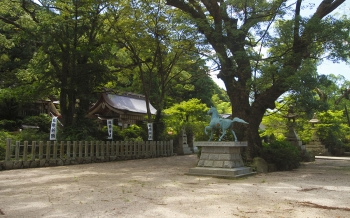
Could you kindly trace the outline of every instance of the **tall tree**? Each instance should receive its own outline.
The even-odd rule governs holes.
[[[62,117],[62,123],[66,126],[71,126],[79,119],[85,116],[85,112],[89,106],[90,100],[87,96],[98,86],[106,82],[106,76],[108,69],[104,60],[109,56],[109,47],[103,39],[103,35],[108,34],[108,29],[104,29],[104,18],[103,13],[107,7],[111,7],[110,1],[76,0],[71,0],[65,1],[61,0],[49,1],[40,0],[36,1],[28,0],[13,1],[9,0],[5,0],[0,3],[1,8],[6,7],[7,11],[1,10],[0,17],[0,21],[25,33],[32,38],[35,43],[36,53],[31,59],[29,66],[20,73],[21,80],[27,80],[29,85],[28,90],[35,84],[43,87],[41,90],[55,88],[59,94],[60,106]],[[40,96],[40,88],[32,92],[33,96]],[[13,13],[15,11],[20,13]]]
[[[249,144],[248,148],[250,157],[256,156],[258,149],[261,145],[261,140],[258,133],[259,126],[266,110],[275,108],[275,101],[284,93],[302,86],[307,79],[315,77],[316,73],[315,60],[327,51],[331,51],[329,58],[340,59],[346,59],[346,50],[350,43],[342,43],[349,38],[348,30],[349,26],[346,22],[337,20],[328,15],[346,0],[323,0],[310,17],[302,17],[301,13],[303,0],[293,2],[281,0],[274,1],[248,0],[232,0],[228,1],[206,0],[197,1],[185,0],[167,0],[167,4],[175,7],[191,16],[200,33],[204,35],[216,54],[220,70],[218,77],[224,81],[232,106],[233,115],[244,119],[250,123],[245,127],[241,127]],[[307,84],[312,86],[311,81]]]
[[[199,74],[206,76],[207,70],[204,63],[200,58],[198,48],[195,43],[198,37],[193,30],[182,23],[178,13],[168,6],[162,0],[156,1],[141,1],[131,1],[126,5],[123,6],[123,20],[116,16],[110,16],[109,25],[113,32],[111,39],[126,52],[123,54],[129,57],[122,72],[126,72],[130,74],[137,74],[137,78],[133,77],[134,81],[139,81],[139,83],[133,83],[133,87],[141,91],[145,96],[147,103],[151,102],[153,106],[158,110],[156,116],[153,121],[148,107],[148,122],[159,122],[160,120],[162,111],[165,107],[166,100],[172,88],[178,85],[174,82],[179,82],[183,85],[191,86],[190,81]],[[131,28],[124,28],[127,26]]]

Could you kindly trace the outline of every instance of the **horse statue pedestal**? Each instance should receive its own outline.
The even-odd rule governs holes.
[[[255,174],[250,167],[245,167],[240,152],[240,148],[248,145],[247,142],[207,142],[201,141],[199,142],[194,142],[194,145],[202,148],[201,153],[200,159],[197,165],[197,167],[189,169],[189,173],[185,175],[203,176],[224,177],[233,178],[240,177]]]

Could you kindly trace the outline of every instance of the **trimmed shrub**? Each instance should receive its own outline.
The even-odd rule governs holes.
[[[10,131],[14,131],[18,130],[20,125],[15,121],[13,120],[0,120],[0,131],[1,129],[3,130]]]
[[[49,133],[40,131],[36,129],[25,129],[16,134],[16,139],[14,140],[23,141],[27,141],[30,143],[33,141],[49,141]]]
[[[315,161],[315,155],[312,153],[307,151],[303,151],[302,153],[301,151],[301,161],[304,162],[311,162]]]
[[[23,124],[29,125],[38,126],[40,131],[48,133],[50,132],[51,123],[51,119],[52,119],[49,115],[45,114],[41,114],[38,116],[31,116],[27,117],[23,120]]]
[[[263,143],[263,147],[260,151],[260,157],[261,157],[269,163],[271,164],[275,164],[277,170],[282,171],[290,170],[298,168],[300,165],[300,159],[301,161],[300,153],[299,149],[288,142],[286,141],[276,141],[269,144],[265,143]]]
[[[145,130],[138,126],[134,124],[129,127],[122,130],[121,133],[121,134],[124,138],[124,140],[132,141],[137,140],[135,141],[140,141],[140,139],[146,140],[147,138],[147,132]]]

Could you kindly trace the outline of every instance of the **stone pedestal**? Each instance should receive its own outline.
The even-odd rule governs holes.
[[[247,142],[195,142],[194,146],[202,147],[200,159],[198,162],[197,167],[189,169],[189,173],[187,175],[205,176],[226,177],[240,177],[250,175],[254,173],[250,167],[245,167],[240,152],[240,147],[247,146]]]
[[[297,147],[301,150],[304,151],[305,149],[305,145],[302,145],[302,141],[299,138],[297,134],[292,126],[289,126],[289,131],[287,137],[286,135],[286,140],[292,144],[293,145]]]
[[[306,146],[306,150],[309,152],[314,154],[315,155],[328,155],[328,149],[325,148],[325,145],[322,144],[317,134],[316,130],[315,129],[311,140]]]
[[[187,136],[185,131],[183,129],[182,134],[182,135],[179,140],[179,148],[177,153],[186,155],[191,154],[193,153],[187,142]]]

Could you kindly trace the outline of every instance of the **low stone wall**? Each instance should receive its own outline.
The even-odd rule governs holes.
[[[7,139],[6,144],[6,156],[4,161],[0,161],[0,170],[7,170],[25,168],[45,167],[94,163],[132,159],[151,158],[169,156],[173,156],[173,141],[157,141],[135,142],[125,142],[121,141],[117,142],[111,141],[103,142],[105,141],[82,141],[76,142],[65,141],[59,142],[55,141],[41,142],[33,142],[29,145],[27,141],[22,143],[18,141],[13,144],[11,139]]]

